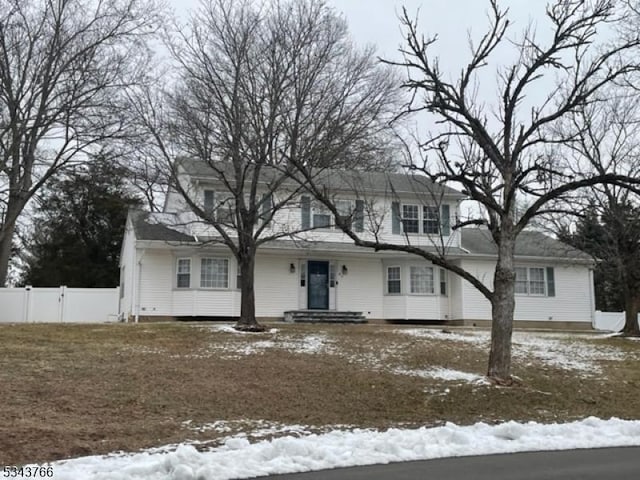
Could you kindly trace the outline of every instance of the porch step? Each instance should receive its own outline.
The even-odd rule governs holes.
[[[320,310],[297,310],[293,311],[288,311],[284,312],[284,322],[309,323],[367,323],[367,319],[363,316],[362,312],[348,311]]]

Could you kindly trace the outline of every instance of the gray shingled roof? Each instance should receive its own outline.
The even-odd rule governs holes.
[[[174,214],[154,214],[138,210],[130,210],[129,214],[138,240],[144,240],[187,243],[194,243],[198,241],[191,235],[185,233],[185,226],[178,223]],[[516,247],[516,255],[520,257],[533,257],[567,259],[572,259],[584,261],[592,261],[591,257],[587,254],[540,232],[532,231],[524,231],[519,235]],[[482,255],[493,256],[497,255],[497,249],[489,232],[485,229],[465,228],[462,232],[462,248],[449,248],[449,254],[456,256]],[[326,251],[361,252],[367,250],[347,242],[296,242],[289,240],[280,240],[269,243],[270,248],[289,248],[301,250],[308,250],[321,249]],[[208,239],[199,238],[200,242]],[[428,250],[435,250],[427,247]]]
[[[544,233],[535,231],[523,231],[517,238],[515,256],[528,257],[567,258],[589,261],[593,259],[591,256],[571,246],[546,235]],[[489,255],[493,256],[497,254],[497,248],[489,231],[485,229],[471,228],[464,228],[462,231],[462,247],[470,252],[470,254],[481,255]]]
[[[157,214],[131,209],[129,213],[137,240],[157,240],[171,242],[194,242],[195,240],[193,236],[181,232],[179,226],[169,227],[174,222],[160,223],[160,222]],[[162,214],[161,218],[168,219],[174,215],[169,214]]]
[[[317,183],[331,189],[337,190],[358,191],[374,193],[386,193],[432,195],[438,196],[443,195],[465,198],[463,194],[456,190],[430,181],[426,176],[415,173],[371,172],[348,170],[339,170],[325,169],[318,174]],[[188,175],[204,179],[213,177],[211,167],[206,163],[201,161],[182,159],[180,164]],[[275,178],[279,178],[281,172],[274,168],[262,168],[261,175],[265,184]],[[297,185],[294,180],[290,180],[291,184]]]

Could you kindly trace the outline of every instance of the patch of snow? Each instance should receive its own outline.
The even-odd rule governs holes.
[[[521,332],[513,333],[513,357],[521,362],[540,362],[548,366],[578,372],[584,375],[599,375],[602,371],[598,363],[602,361],[621,361],[629,358],[629,353],[613,346],[599,344],[584,340],[595,340],[609,337],[598,333],[540,332]],[[443,341],[463,342],[483,347],[487,347],[490,340],[490,331],[456,331],[449,333],[429,328],[410,328],[408,329],[397,329],[393,332],[421,338]]]
[[[485,376],[450,369],[439,367],[435,368],[420,370],[395,369],[394,372],[403,375],[415,376],[423,378],[434,379],[455,382],[461,382],[479,384],[489,384]]]
[[[602,372],[598,362],[605,360],[621,361],[628,358],[628,354],[615,347],[593,343],[583,341],[585,336],[581,335],[572,335],[564,333],[516,332],[513,336],[513,357],[520,360],[532,359],[543,363],[547,366],[580,372],[585,375],[598,375]],[[578,342],[574,341],[576,337],[581,339]]]
[[[221,480],[354,466],[460,456],[493,454],[514,452],[640,445],[640,421],[628,421],[616,419],[604,420],[591,417],[584,420],[563,424],[549,424],[508,422],[498,425],[480,423],[469,426],[460,426],[450,423],[440,427],[411,429],[392,429],[382,432],[370,430],[341,431],[337,430],[321,435],[310,435],[299,438],[290,436],[250,443],[245,437],[231,437],[221,446],[209,451],[199,451],[192,445],[182,444],[169,453],[114,454],[106,456],[92,456],[52,463],[55,480],[183,480],[217,479]]]
[[[194,327],[211,331],[216,332],[233,333],[233,334],[253,336],[263,334],[275,334],[280,330],[276,328],[272,328],[264,332],[251,332],[241,331],[234,329],[232,324],[215,324],[213,325],[209,325],[205,327],[195,325]]]
[[[207,350],[210,356],[217,356],[223,358],[238,358],[249,355],[260,354],[272,349],[285,350],[295,353],[302,354],[313,354],[330,353],[334,350],[333,343],[327,336],[322,334],[310,335],[304,335],[280,336],[277,329],[273,329],[269,332],[273,334],[271,338],[266,340],[249,341],[245,343],[233,342],[211,344]],[[220,331],[226,331],[221,328]]]
[[[310,426],[296,425],[287,425],[276,422],[272,422],[264,420],[255,420],[247,419],[243,420],[226,421],[220,420],[215,422],[195,425],[190,421],[183,422],[183,426],[192,431],[203,433],[212,431],[218,433],[242,432],[235,435],[237,437],[264,438],[270,436],[276,436],[284,434],[293,434],[298,436],[312,434]],[[332,429],[337,426],[331,426]]]
[[[391,332],[395,333],[402,334],[420,338],[424,338],[437,340],[463,342],[478,345],[484,345],[488,343],[490,339],[490,335],[488,331],[453,331],[450,333],[446,333],[441,330],[430,328],[409,328],[405,329],[396,329]]]

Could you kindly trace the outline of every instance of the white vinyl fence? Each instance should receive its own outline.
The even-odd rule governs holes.
[[[29,286],[22,288],[0,288],[0,323],[33,323],[52,322],[85,323],[98,323],[118,320],[119,300],[119,288],[68,288],[64,286],[57,288],[35,288]]]
[[[625,323],[625,312],[608,312],[596,311],[594,321],[594,329],[599,330],[617,332],[621,331]],[[640,313],[637,318],[640,325]]]

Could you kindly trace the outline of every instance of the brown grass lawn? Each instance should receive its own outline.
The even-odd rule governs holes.
[[[0,465],[40,462],[120,450],[131,451],[189,440],[200,440],[203,448],[216,444],[216,439],[241,431],[253,431],[262,419],[272,424],[309,425],[314,432],[333,425],[380,428],[439,424],[448,421],[464,424],[510,420],[567,421],[588,416],[632,418],[640,417],[640,342],[595,336],[542,334],[543,345],[535,351],[515,345],[514,374],[522,379],[522,386],[506,388],[471,382],[442,380],[417,376],[418,371],[441,367],[482,375],[486,369],[487,347],[484,343],[459,341],[474,332],[460,330],[450,335],[431,329],[426,337],[406,334],[406,327],[373,325],[269,325],[279,331],[257,335],[229,333],[212,324],[60,325],[0,325]],[[206,426],[221,420],[225,421],[226,430]],[[566,360],[579,361],[587,351],[586,364],[570,365]],[[555,350],[564,352],[557,363],[552,362]],[[527,333],[530,342],[537,337]]]

